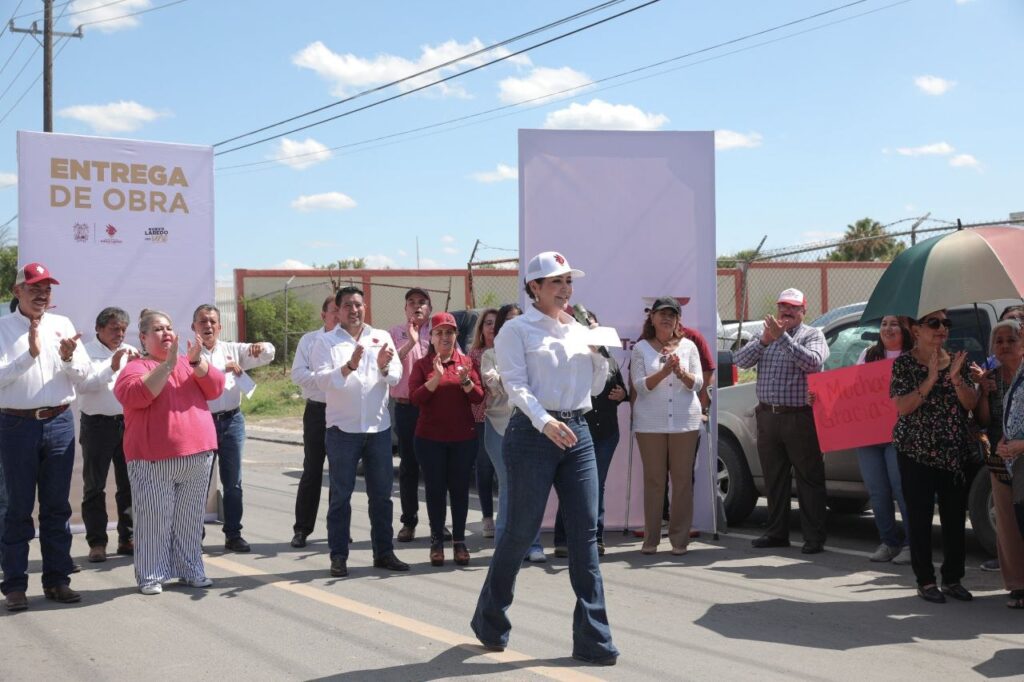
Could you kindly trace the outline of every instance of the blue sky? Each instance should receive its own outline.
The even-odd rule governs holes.
[[[839,236],[846,225],[865,215],[886,223],[929,212],[937,219],[993,220],[1024,209],[1024,131],[1020,113],[1024,108],[1024,3],[1014,0],[868,0],[846,10],[637,75],[662,74],[628,83],[623,79],[575,91],[570,96],[510,109],[473,123],[330,152],[325,150],[491,109],[670,58],[839,6],[843,1],[663,0],[629,15],[434,88],[281,139],[216,157],[217,274],[226,279],[235,267],[260,268],[368,256],[371,266],[414,267],[417,236],[423,267],[463,267],[475,240],[512,249],[517,243],[516,135],[519,128],[564,127],[717,131],[717,253],[753,247],[766,234],[766,249]],[[54,128],[56,132],[212,144],[521,33],[597,4],[597,0],[489,2],[335,1],[191,0],[134,17],[84,27],[85,39],[71,41],[55,61]],[[0,142],[0,221],[17,213],[15,130],[41,130],[41,82],[28,89],[42,67],[32,39],[5,32],[0,38],[0,90],[11,87],[0,99]],[[156,7],[169,0],[73,0],[58,29]],[[594,15],[515,44],[514,50],[643,2],[627,0]],[[4,0],[0,19],[38,10],[39,0]],[[501,258],[506,252],[484,250],[482,257]]]

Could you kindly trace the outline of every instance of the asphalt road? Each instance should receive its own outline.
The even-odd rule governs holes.
[[[602,566],[613,632],[622,655],[616,668],[580,665],[570,658],[572,597],[564,560],[523,567],[510,615],[514,626],[509,650],[496,655],[477,648],[468,624],[486,568],[492,542],[479,536],[479,512],[471,511],[469,544],[474,556],[469,568],[430,568],[425,538],[398,547],[399,556],[414,566],[406,575],[372,569],[365,495],[358,491],[353,500],[353,548],[348,579],[330,579],[323,515],[307,549],[295,550],[288,545],[302,449],[298,446],[249,440],[245,455],[245,536],[254,545],[251,555],[223,554],[219,527],[207,526],[207,570],[215,585],[203,591],[172,587],[159,596],[142,596],[136,589],[129,560],[115,557],[102,564],[85,564],[85,538],[76,535],[73,548],[85,568],[72,583],[84,595],[80,605],[60,606],[41,598],[38,545],[33,543],[28,612],[0,614],[3,680],[237,679],[268,680],[311,679],[413,681],[467,678],[506,680],[700,680],[995,679],[1024,676],[1024,612],[1007,610],[998,575],[977,570],[982,557],[973,543],[965,585],[977,595],[973,603],[928,604],[915,597],[910,568],[866,561],[877,542],[870,517],[831,517],[828,552],[807,558],[795,548],[767,553],[749,547],[764,510],[718,541],[696,540],[685,557],[639,555],[639,540],[611,532]]]

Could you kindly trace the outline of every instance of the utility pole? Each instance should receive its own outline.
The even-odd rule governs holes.
[[[43,49],[43,132],[52,132],[52,88],[53,36],[82,38],[83,34],[80,26],[72,33],[53,31],[53,0],[43,0],[44,8],[43,27],[41,31],[37,26],[37,21],[32,23],[30,28],[15,28],[13,18],[9,25],[9,30],[13,33],[25,33],[30,35],[39,43],[38,35],[43,34],[43,40],[40,44]]]

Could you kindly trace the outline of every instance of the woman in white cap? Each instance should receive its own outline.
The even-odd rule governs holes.
[[[573,627],[573,658],[595,664],[614,665],[618,655],[608,623],[596,539],[598,476],[592,440],[583,414],[591,408],[591,396],[604,390],[608,361],[588,345],[587,330],[565,311],[572,294],[572,281],[585,273],[571,268],[564,256],[556,252],[543,252],[528,261],[524,286],[533,303],[524,314],[506,323],[494,341],[498,367],[513,410],[503,441],[503,456],[509,489],[501,493],[507,497],[508,523],[496,546],[471,625],[477,637],[487,650],[502,651],[507,644],[511,625],[506,612],[512,602],[515,581],[522,560],[540,526],[551,486],[557,491],[566,528],[570,578],[577,599]]]

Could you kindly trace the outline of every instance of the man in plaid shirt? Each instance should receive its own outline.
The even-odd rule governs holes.
[[[751,542],[755,548],[788,547],[792,470],[796,471],[801,527],[805,541],[801,550],[805,555],[822,552],[825,540],[826,493],[824,464],[808,399],[807,374],[820,371],[830,352],[821,329],[803,325],[807,301],[801,291],[791,288],[782,292],[777,301],[777,316],[767,315],[763,332],[733,355],[735,364],[742,368],[757,367],[756,393],[759,403],[755,411],[757,427],[757,446],[765,482],[769,516],[765,534]]]

